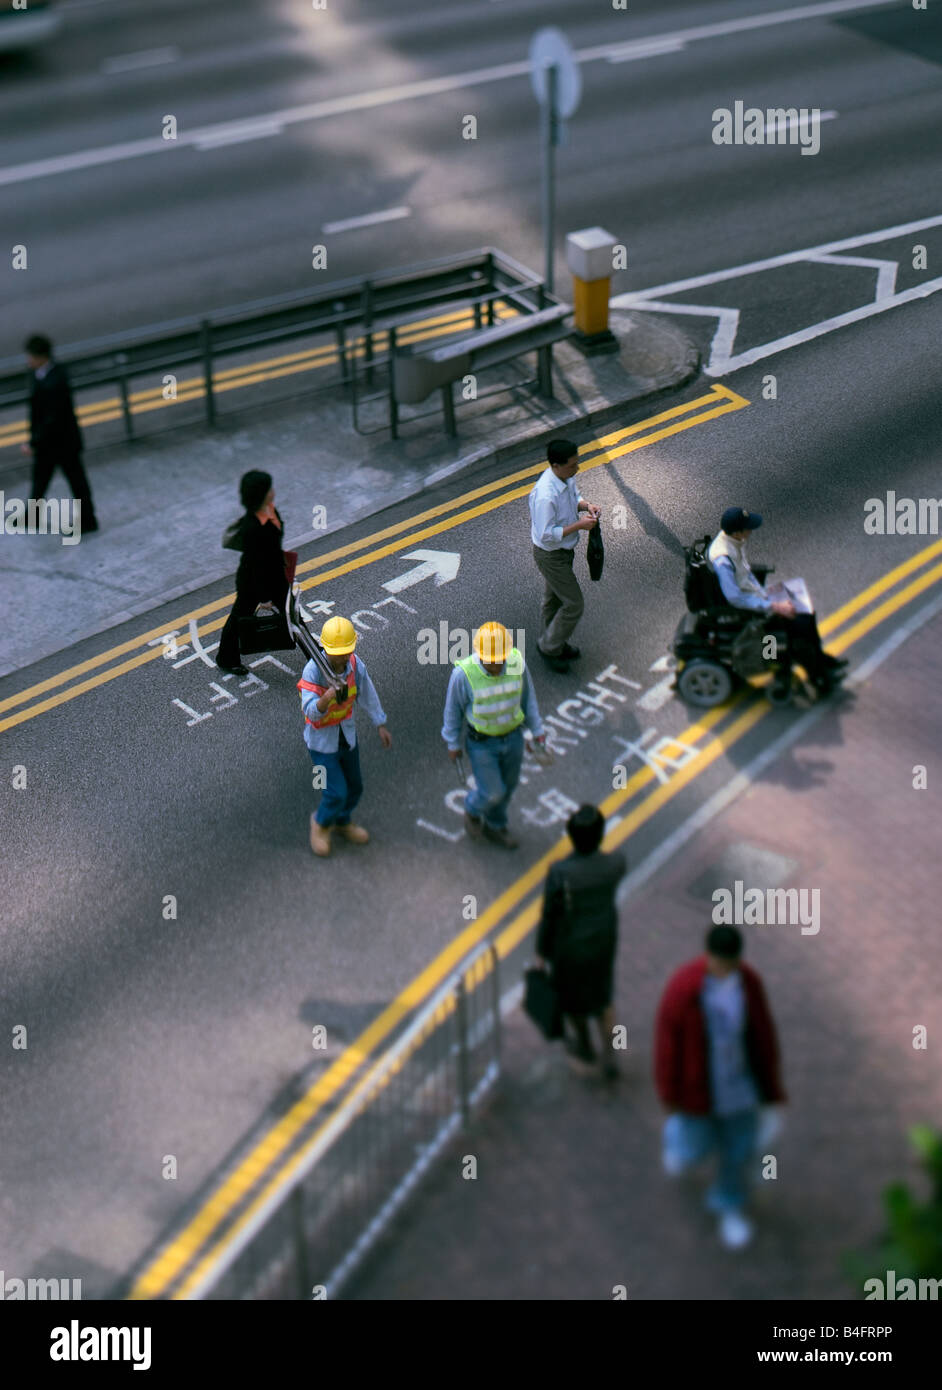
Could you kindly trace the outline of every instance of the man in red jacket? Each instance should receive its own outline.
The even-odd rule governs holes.
[[[753,1227],[745,1215],[748,1170],[756,1157],[760,1106],[785,1102],[776,1032],[760,976],[741,960],[743,938],[737,927],[716,925],[706,934],[706,953],[680,967],[668,981],[658,1008],[655,1029],[655,1083],[669,1115],[664,1128],[664,1166],[669,1175],[679,1174],[714,1151],[718,1153],[718,1175],[707,1196],[707,1206],[718,1215],[720,1239],[730,1248],[740,1248],[750,1241]]]

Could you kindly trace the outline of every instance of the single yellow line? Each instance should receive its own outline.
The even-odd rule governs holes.
[[[230,594],[88,660],[0,701],[0,711],[15,707],[75,677],[93,670],[174,630],[185,630],[189,622],[231,607],[234,595]],[[453,511],[471,499],[505,488],[509,482],[541,472],[547,466],[541,462],[439,505],[356,542],[352,542],[299,566],[299,573],[368,546],[389,535],[403,532],[426,518]],[[622,454],[741,407],[731,402],[638,439],[618,449],[603,447],[610,441],[630,435],[657,421],[670,418],[690,409],[695,402],[663,412],[583,446],[586,451],[605,448],[598,458],[583,465],[585,471],[610,462]],[[402,550],[526,494],[528,487],[502,494],[486,504],[461,513],[437,525],[410,534],[399,541],[370,551],[367,555],[301,583],[305,590]],[[0,721],[1,732],[154,660],[163,659],[163,649],[157,645],[120,664],[37,703],[18,714]],[[748,404],[742,397],[736,397],[726,388],[718,388],[697,401],[710,401],[718,395]],[[202,637],[223,627],[226,617],[197,627]]]

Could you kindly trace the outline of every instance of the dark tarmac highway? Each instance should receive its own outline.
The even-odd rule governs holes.
[[[561,232],[601,224],[628,246],[628,269],[615,275],[614,291],[634,289],[937,213],[938,170],[942,161],[942,15],[901,5],[819,5],[820,17],[746,27],[794,10],[779,0],[687,4],[634,0],[627,12],[564,0],[360,0],[319,11],[283,0],[160,0],[65,0],[60,37],[29,59],[0,58],[0,121],[8,136],[0,160],[2,244],[28,247],[29,269],[5,276],[3,357],[40,326],[62,344],[492,243],[534,268],[542,267],[538,113],[525,68],[529,38],[542,25],[560,26],[583,58],[583,98],[558,157],[558,225]],[[713,112],[740,101],[762,107],[801,106],[838,114],[821,124],[819,154],[805,158],[796,145],[771,149],[713,145]],[[324,227],[403,209],[407,217],[331,232]],[[681,48],[645,55],[625,47],[655,37]],[[815,290],[810,285],[795,310],[814,318]],[[165,115],[176,116],[178,141],[160,139]],[[326,270],[313,271],[311,247],[327,246]],[[466,115],[477,118],[477,139],[461,138]],[[447,89],[431,93],[415,86],[435,79]],[[565,277],[560,235],[557,274]]]
[[[482,912],[558,841],[567,805],[612,794],[612,760],[686,731],[695,717],[665,690],[663,660],[683,607],[681,546],[715,526],[725,506],[744,503],[767,517],[753,550],[784,578],[804,574],[823,617],[934,542],[931,536],[866,536],[862,525],[869,497],[940,497],[937,294],[835,330],[722,378],[743,402],[695,424],[702,404],[665,422],[690,426],[585,470],[584,494],[604,508],[607,563],[576,637],[584,656],[567,677],[547,672],[534,652],[540,598],[524,499],[485,494],[502,504],[389,550],[306,589],[305,600],[359,619],[362,652],[385,705],[395,746],[387,754],[361,718],[367,849],[344,845],[324,863],[307,848],[307,818],[315,802],[295,686],[301,662],[293,652],[255,663],[249,682],[224,681],[191,645],[112,673],[169,632],[190,640],[185,616],[224,598],[232,585],[216,585],[0,681],[4,760],[0,1024],[28,1026],[28,1049],[0,1051],[0,1262],[8,1273],[73,1274],[100,1297],[153,1241],[260,1115],[280,1112],[294,1076],[312,1062],[311,1026],[327,1025],[332,1058],[465,927],[461,899],[473,893]],[[874,7],[693,39],[690,28],[776,14],[781,3],[597,6],[556,3],[332,3],[329,31],[299,6],[76,1],[62,6],[68,32],[34,59],[0,63],[0,121],[15,133],[0,158],[4,244],[29,246],[30,271],[6,273],[3,356],[39,327],[63,343],[309,284],[311,244],[326,241],[330,280],[488,243],[541,266],[536,104],[523,74],[462,82],[436,95],[409,95],[408,84],[520,62],[537,27],[557,22],[580,51],[672,34],[675,51],[629,60],[609,49],[583,61],[584,99],[559,160],[559,229],[603,225],[628,243],[630,264],[612,290],[639,289],[940,215],[942,28],[938,13]],[[557,718],[556,764],[528,771],[511,810],[522,847],[513,855],[462,838],[459,787],[439,734],[448,667],[417,662],[420,629],[470,629],[493,617],[524,633],[542,711]],[[871,301],[879,267],[805,264],[682,297],[687,303],[736,305],[744,350]],[[637,865],[798,716],[778,711],[764,716],[625,841]],[[713,146],[711,112],[736,102],[836,111],[821,128],[821,154]],[[940,276],[942,236],[933,226],[855,254],[897,262],[900,291]],[[486,474],[384,512],[329,543],[344,546],[499,480]],[[199,144],[38,170],[43,161],[153,138],[168,112]],[[461,557],[454,580],[385,588],[414,567],[413,548]],[[938,590],[938,579],[848,648],[855,665]],[[682,395],[638,410],[623,427],[709,395],[714,381],[703,377]],[[212,127],[276,112],[284,122],[228,143]],[[323,225],[404,207],[408,217],[325,235]],[[677,318],[709,353],[715,319]],[[294,120],[297,108],[334,99],[351,109]],[[69,678],[60,675],[124,643],[130,651]],[[461,141],[464,114],[478,113],[478,141]],[[355,96],[384,89],[383,103],[353,110]],[[71,699],[69,686],[99,673],[103,680]],[[176,1183],[160,1176],[166,1154],[180,1164]],[[9,768],[26,768],[27,787],[13,790]],[[927,245],[927,268],[912,267],[915,243]],[[50,679],[50,688],[22,702],[16,696]],[[853,739],[852,700],[841,733]]]

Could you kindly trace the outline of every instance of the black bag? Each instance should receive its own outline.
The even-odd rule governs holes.
[[[279,650],[294,649],[295,643],[288,629],[286,617],[284,611],[263,609],[248,617],[241,617],[238,622],[239,649],[242,655],[251,655]]]
[[[237,521],[230,524],[223,533],[222,547],[241,552],[244,548],[244,537],[243,526],[244,518],[240,517]]]
[[[557,991],[548,971],[532,966],[525,971],[524,1010],[548,1040],[554,1040],[563,1036],[563,1021]]]
[[[600,523],[597,519],[595,526],[588,532],[587,553],[587,562],[591,580],[597,581],[601,578],[604,561],[604,547],[600,530]]]

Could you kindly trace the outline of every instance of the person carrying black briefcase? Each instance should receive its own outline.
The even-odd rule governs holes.
[[[284,613],[289,581],[283,544],[283,521],[275,506],[271,475],[259,470],[251,470],[241,477],[240,496],[245,511],[243,516],[228,528],[223,538],[224,547],[242,551],[236,577],[236,599],[222,632],[216,659],[217,667],[227,674],[248,675],[240,656],[266,651],[290,649],[294,646]]]

